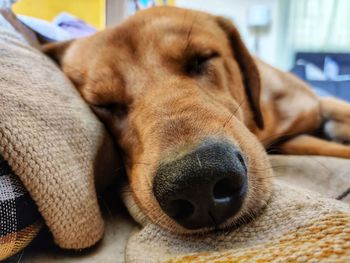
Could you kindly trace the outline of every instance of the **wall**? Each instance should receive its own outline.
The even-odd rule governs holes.
[[[61,12],[68,12],[86,21],[92,25],[99,29],[103,29],[105,26],[105,0],[49,0],[21,0],[14,4],[13,9],[16,14],[20,14],[34,17],[50,21]]]
[[[271,10],[272,23],[268,31],[261,36],[260,41],[260,57],[265,61],[275,66],[279,66],[281,65],[278,54],[279,48],[279,41],[278,34],[280,29],[278,25],[279,13],[279,0],[216,0],[218,1],[210,0],[176,0],[176,5],[182,7],[196,9],[209,12],[215,14],[225,16],[233,20],[240,31],[243,38],[248,48],[253,52],[254,46],[254,36],[247,25],[247,15],[249,6],[256,4],[265,4],[269,6]]]
[[[113,26],[118,24],[126,18],[128,14],[128,4],[129,4],[128,0],[106,0],[106,26],[108,27]]]

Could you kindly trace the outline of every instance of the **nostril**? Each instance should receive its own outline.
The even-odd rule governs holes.
[[[214,185],[213,191],[213,195],[216,200],[220,202],[229,202],[236,191],[236,187],[232,181],[233,180],[227,179],[229,178],[225,178],[220,180]]]
[[[171,202],[169,208],[169,216],[170,216],[176,220],[181,220],[185,219],[189,217],[193,214],[194,210],[194,207],[189,201],[181,199],[178,199]]]

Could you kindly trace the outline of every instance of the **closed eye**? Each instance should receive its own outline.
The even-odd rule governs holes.
[[[123,118],[127,115],[128,111],[128,107],[126,104],[122,103],[109,103],[107,104],[95,105],[91,105],[91,107],[96,114],[99,115],[104,115],[102,116],[110,115],[114,116],[118,118]]]
[[[190,56],[187,60],[185,66],[185,73],[191,76],[197,76],[203,74],[207,68],[208,64],[207,62],[208,62],[212,59],[219,57],[221,55],[217,52],[214,51],[206,54],[200,54],[198,53]]]

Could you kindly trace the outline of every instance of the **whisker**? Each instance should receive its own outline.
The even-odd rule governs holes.
[[[24,249],[23,249],[17,262],[17,263],[21,263],[20,262],[22,258],[24,253]]]
[[[212,215],[210,211],[208,211],[208,214],[211,219],[214,223],[214,230],[217,230],[218,229],[218,225],[213,215]]]
[[[251,168],[248,170],[253,171],[262,171],[271,169],[286,168],[293,168],[296,166],[294,165],[272,165],[271,167],[267,167],[259,169],[255,168]]]
[[[226,121],[224,122],[222,126],[218,128],[218,130],[213,134],[216,135],[224,131],[225,128],[235,115],[241,107],[245,102],[244,98],[238,105],[236,109],[232,112]]]
[[[149,191],[145,190],[132,190],[124,191],[125,190],[121,191],[121,194],[130,193],[128,194],[141,193],[143,194],[144,193],[149,193]]]
[[[149,166],[153,164],[149,163],[146,163],[138,162],[139,163],[134,163],[134,165],[145,165]]]
[[[244,102],[244,98],[239,104],[238,106],[227,121],[223,124],[222,128],[225,128],[227,125],[232,119],[241,107],[245,101]]]

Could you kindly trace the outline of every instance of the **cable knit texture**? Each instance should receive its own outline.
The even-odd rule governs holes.
[[[68,80],[48,58],[22,41],[19,36],[6,30],[0,29],[0,152],[21,180],[38,206],[40,212],[53,235],[56,243],[63,248],[78,249],[88,247],[94,244],[102,237],[104,226],[97,200],[94,182],[94,169],[97,153],[103,151],[103,144],[106,140],[107,133]]]
[[[183,236],[170,233],[152,224],[148,224],[133,234],[129,239],[126,250],[126,262],[204,262],[343,262],[350,262],[350,207],[345,197],[342,202],[323,196],[334,196],[336,189],[340,193],[350,186],[349,172],[350,168],[350,161],[335,158],[279,156],[271,158],[273,165],[281,170],[275,172],[279,178],[274,185],[272,196],[267,206],[258,217],[237,229],[218,232],[203,235]],[[304,189],[299,186],[311,185],[311,179],[314,184],[314,190],[319,190],[324,195]],[[342,185],[337,187],[332,181],[341,181]],[[297,178],[293,181],[292,176],[293,172]],[[332,173],[332,178],[328,176]]]

